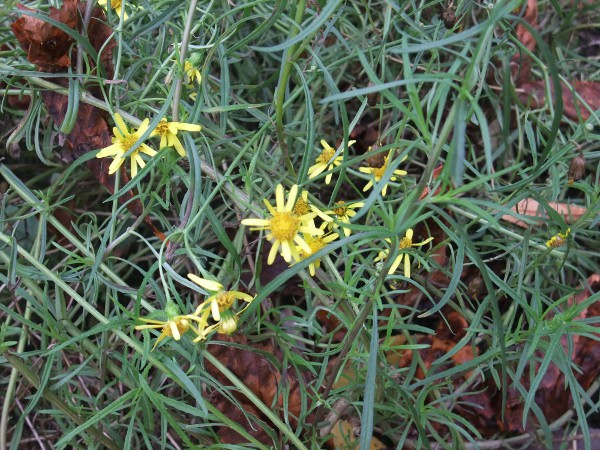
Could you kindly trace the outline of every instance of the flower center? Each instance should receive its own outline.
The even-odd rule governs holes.
[[[122,1],[120,0],[111,0],[111,8],[114,9],[121,7]]]
[[[121,146],[123,151],[126,152],[137,142],[138,138],[137,133],[127,135],[124,139],[121,140]]]
[[[303,259],[317,252],[326,246],[321,237],[305,237],[305,240],[311,250],[311,252],[307,254],[306,252],[302,251],[301,250],[300,255]]]
[[[228,291],[224,291],[217,294],[216,299],[219,309],[220,312],[227,310],[232,306],[235,299],[234,295],[230,292]]]
[[[341,201],[337,202],[336,203],[337,207],[333,209],[333,212],[339,217],[343,217],[345,216],[347,211],[347,207],[345,206],[345,202]]]
[[[308,202],[302,198],[298,198],[293,211],[295,215],[301,216],[307,214],[311,212]]]
[[[405,236],[400,240],[399,247],[400,249],[411,248],[413,245],[412,239]]]
[[[162,135],[168,132],[169,131],[168,127],[168,123],[166,119],[164,117],[163,120],[162,118],[157,126],[156,125],[155,131],[159,133]]]
[[[300,220],[296,215],[289,212],[276,212],[270,222],[271,227],[271,231],[275,239],[282,242],[287,241],[291,241],[297,233],[300,226]]]
[[[376,180],[380,180],[383,176],[386,170],[387,166],[387,164],[384,165],[384,166],[377,168],[372,168],[373,172],[373,174]]]
[[[328,163],[333,157],[335,153],[335,149],[331,148],[332,149],[326,149],[322,151],[322,152],[316,160],[317,163]]]

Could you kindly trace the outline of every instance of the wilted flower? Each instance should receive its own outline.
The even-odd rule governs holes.
[[[554,236],[549,240],[546,243],[546,247],[551,248],[556,248],[562,246],[570,233],[570,228],[567,228],[566,232],[564,234],[560,233],[559,233]]]
[[[187,277],[193,282],[206,289],[210,292],[211,296],[196,309],[196,314],[198,314],[209,306],[214,320],[219,322],[221,319],[221,313],[230,309],[236,299],[240,299],[249,303],[255,298],[248,294],[238,291],[226,291],[220,283],[202,278],[190,273]]]
[[[293,185],[290,190],[287,202],[285,200],[284,187],[280,183],[276,188],[276,207],[273,207],[268,200],[263,199],[266,206],[271,214],[271,218],[267,219],[250,218],[242,220],[241,224],[256,227],[252,230],[267,230],[266,238],[273,244],[268,256],[267,263],[271,265],[274,261],[277,251],[281,248],[281,254],[285,261],[289,263],[292,259],[298,261],[300,257],[296,249],[295,243],[306,252],[310,252],[310,247],[298,233],[303,233],[309,235],[318,235],[323,234],[323,231],[316,228],[310,222],[316,216],[315,212],[302,215],[299,215],[294,212],[298,190],[298,185]]]
[[[584,156],[580,151],[580,154],[573,159],[571,161],[569,165],[568,174],[568,184],[573,186],[574,181],[581,179],[585,173],[585,168],[586,162]]]
[[[184,64],[184,71],[188,81],[191,85],[196,79],[200,84],[202,78],[201,75],[200,71],[190,60],[186,60]]]

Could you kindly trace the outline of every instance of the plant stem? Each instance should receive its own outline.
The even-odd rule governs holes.
[[[293,44],[285,52],[284,59],[284,63],[281,74],[275,97],[276,121],[277,137],[279,144],[287,169],[293,178],[296,174],[289,156],[287,145],[285,141],[283,119],[285,93],[293,65],[293,59],[297,45]],[[304,14],[306,1],[300,0],[297,5],[294,21],[299,25]],[[294,26],[290,29],[289,38],[294,38],[299,32],[298,28]]]

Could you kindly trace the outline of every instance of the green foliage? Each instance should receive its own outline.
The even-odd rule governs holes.
[[[111,12],[107,21],[113,27],[115,75],[108,81],[91,70],[101,59],[85,36],[70,32],[86,53],[81,71],[64,74],[38,73],[9,31],[15,1],[0,4],[0,124],[6,156],[0,166],[0,387],[4,395],[0,429],[0,448],[17,448],[22,439],[34,439],[34,430],[51,433],[57,448],[219,448],[219,426],[234,430],[253,448],[319,448],[327,439],[312,422],[342,399],[351,405],[344,413],[359,418],[361,432],[355,443],[367,449],[374,435],[392,448],[491,448],[505,437],[487,436],[460,411],[478,411],[471,396],[499,387],[499,419],[506,413],[506,395],[512,388],[524,406],[518,421],[531,432],[506,441],[525,446],[537,440],[536,430],[550,446],[553,431],[563,426],[566,434],[588,433],[588,411],[598,408],[594,385],[586,392],[576,379],[579,369],[570,357],[575,337],[598,339],[596,319],[580,317],[599,297],[596,293],[577,305],[570,302],[600,265],[600,189],[598,115],[577,122],[565,117],[560,97],[537,110],[523,104],[511,81],[511,56],[525,48],[514,33],[526,6],[518,1],[456,2],[457,24],[449,30],[440,18],[451,2],[338,1],[212,1],[144,0],[125,4],[126,22]],[[178,132],[188,158],[180,158],[173,149],[161,149],[131,181],[116,173],[114,194],[108,193],[86,169],[98,149],[76,158],[64,151],[61,134],[72,130],[82,104],[90,104],[137,127],[148,117],[151,131],[161,119],[202,125],[202,132]],[[243,218],[268,217],[262,199],[273,201],[277,184],[309,190],[309,201],[322,211],[332,210],[338,200],[365,202],[348,227],[352,232],[296,263],[267,266],[268,241],[240,223]],[[192,343],[190,336],[165,340],[151,351],[158,332],[137,332],[138,319],[172,304],[190,315],[207,295],[185,277],[189,273],[218,279],[225,287],[257,295],[236,326],[249,342]],[[580,55],[576,31],[599,19],[597,9],[541,0],[539,9],[551,11],[539,32],[531,78],[550,82],[598,79],[598,60]],[[251,350],[300,384],[294,394],[286,383],[273,387],[283,400],[268,404],[208,350],[220,346]],[[548,370],[557,367],[573,400],[572,412],[549,424],[536,395]],[[321,138],[344,154],[342,163],[333,169],[332,185],[325,185],[325,173],[310,179],[309,170],[321,152]],[[451,312],[466,320],[465,333],[439,355],[426,358],[439,325],[453,335]],[[69,96],[67,118],[61,127],[50,120],[40,92],[51,89]],[[371,176],[358,169],[369,165],[368,145],[383,155],[391,154],[388,169],[372,190],[362,192]],[[581,147],[585,152],[587,173],[570,188],[567,184],[568,165]],[[398,249],[409,227],[436,239],[427,246]],[[387,272],[401,251],[410,252],[413,276]],[[580,218],[565,217],[553,208],[557,201],[587,208]],[[522,200],[535,198],[544,214],[534,218],[515,208]],[[229,400],[240,421],[210,403],[214,391]],[[561,247],[547,249],[546,242],[569,227],[571,232]],[[192,60],[203,77],[188,83],[184,59]],[[25,4],[43,13],[59,3],[39,0]],[[139,217],[128,210],[129,193],[144,206]],[[31,99],[27,110],[10,105],[13,95]],[[146,225],[146,218],[167,237],[163,243]],[[391,353],[412,357],[402,365],[389,361]],[[324,326],[319,313],[329,314],[338,325]],[[266,445],[255,437],[257,428],[273,441]],[[484,295],[477,296],[470,282],[477,277]],[[209,364],[229,383],[225,386],[206,368]],[[299,418],[286,406],[293,401],[301,405]],[[310,263],[322,262],[315,277],[309,276]],[[269,342],[279,353],[254,348]],[[57,77],[68,77],[67,88],[55,84]],[[394,169],[409,173],[391,182]],[[156,138],[144,141],[159,151]],[[468,349],[473,357],[456,362]],[[384,249],[390,255],[375,262]],[[337,383],[349,372],[353,379]]]

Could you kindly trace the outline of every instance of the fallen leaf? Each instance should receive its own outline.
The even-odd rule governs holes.
[[[27,53],[28,60],[38,66],[39,71],[64,72],[73,64],[68,55],[74,41],[67,33],[43,20],[24,15],[11,25],[20,45]],[[86,103],[80,102],[74,127],[65,139],[69,152],[62,153],[62,159],[68,164],[88,152],[107,147],[112,144],[112,137],[107,121],[107,112]],[[104,71],[111,78],[113,72],[112,51],[116,44],[115,40],[111,39],[112,31],[105,23],[106,17],[102,8],[95,7],[87,30],[90,42],[97,52],[101,50],[100,59]],[[50,8],[50,17],[78,31],[83,27],[80,18],[83,13],[85,5],[76,0],[65,0],[60,9]],[[54,91],[42,91],[42,97],[47,110],[53,121],[59,126],[63,123],[68,107],[68,96]],[[115,191],[114,176],[108,176],[109,161],[105,159],[100,160],[92,159],[87,164],[91,172],[112,195]],[[130,191],[120,199],[135,216],[142,216],[144,209],[139,199],[134,198],[134,192]],[[158,238],[164,241],[165,235],[154,226],[151,219],[147,215],[144,219]],[[123,165],[119,171],[123,183],[130,182]],[[53,81],[62,86],[68,86],[68,78],[57,78]],[[34,12],[38,12],[20,5],[19,9]],[[98,89],[91,89],[92,93],[99,94]]]
[[[592,81],[582,81],[576,80],[571,83],[572,89],[561,81],[562,99],[564,106],[563,116],[575,121],[586,120],[591,116],[590,109],[593,111],[600,109],[600,83]],[[524,82],[517,91],[520,100],[526,107],[537,109],[547,106],[546,85],[544,80]],[[551,82],[551,92],[554,96],[554,87]]]
[[[510,68],[513,81],[518,86],[530,79],[531,71],[531,60],[529,56],[522,52],[520,52],[511,58]],[[517,38],[529,51],[533,52],[536,46],[536,41],[528,26],[518,22],[515,31]],[[538,30],[538,25],[537,19],[538,5],[537,0],[528,0],[523,19],[533,29]]]
[[[300,382],[296,377],[298,373],[291,367],[286,367],[283,373],[264,354],[270,354],[279,362],[283,361],[282,352],[268,341],[259,343],[250,341],[240,333],[232,336],[217,335],[218,339],[211,340],[207,348],[209,352],[234,373],[237,378],[277,414],[283,418],[283,410],[287,409],[291,426],[295,427],[302,412]],[[240,391],[229,389],[228,394],[236,399],[237,405],[232,404],[229,398],[215,390],[211,395],[211,401],[221,412],[244,426],[249,433],[262,443],[273,445],[273,441],[267,432],[258,424],[249,422],[249,417],[245,413],[249,413],[266,423],[270,423],[265,415],[246,397]],[[235,431],[227,427],[219,427],[218,434],[224,444],[239,444],[246,443],[245,439]],[[206,369],[224,389],[231,386],[231,382],[210,363],[206,361]],[[226,344],[229,343],[241,344],[250,348],[244,349]],[[284,395],[288,396],[284,403]]]
[[[573,407],[573,399],[571,390],[565,388],[565,377],[563,373],[554,363],[550,363],[535,394],[535,401],[543,413],[548,423],[555,421],[569,409]],[[571,360],[580,368],[573,374],[583,390],[587,390],[600,374],[600,366],[598,362],[600,358],[600,334],[594,333],[596,339],[583,335],[575,334],[571,336],[572,348]],[[514,433],[521,433],[529,430],[523,430],[522,423],[524,408],[524,401],[522,395],[513,389],[509,389],[508,398],[506,421],[497,423],[503,431]],[[600,291],[600,274],[593,274],[588,279],[586,284],[581,292],[573,297],[571,304],[578,304],[588,298],[594,293]],[[583,320],[591,318],[600,317],[600,303],[594,302],[587,308],[583,310],[576,320]],[[528,390],[530,386],[529,374],[536,372],[540,362],[535,362],[535,370],[531,371],[529,367],[524,370],[521,382],[524,388]],[[561,340],[564,351],[568,354],[570,346],[565,335]],[[540,350],[531,361],[539,361],[545,356]],[[532,428],[536,428],[538,424],[533,415],[530,413]],[[498,402],[495,408],[501,408]]]
[[[357,436],[355,428],[350,422],[344,420],[340,420],[332,428],[331,433],[333,436],[330,442],[328,442],[328,447],[334,449],[356,450],[360,448],[360,435]],[[369,447],[370,450],[382,450],[387,448],[379,439],[372,435]]]
[[[62,72],[72,64],[68,54],[74,41],[67,33],[45,21],[28,16],[23,16],[14,22],[11,27],[22,49],[27,52],[27,59],[32,63],[38,66],[38,70],[48,72]],[[75,30],[78,23],[77,0],[64,0],[61,9],[50,8],[50,18],[62,23]],[[38,11],[31,9],[20,4],[16,7],[21,10],[37,13]]]
[[[573,223],[580,219],[587,211],[587,208],[581,206],[564,203],[549,202],[549,204],[558,214],[562,215],[566,223],[569,224]],[[518,202],[511,210],[520,215],[527,216],[534,218],[543,217],[547,217],[543,209],[537,201],[531,198],[527,198]],[[517,217],[509,214],[504,214],[501,219],[514,224],[523,228],[528,228],[530,225]]]
[[[441,163],[433,170],[432,175],[432,180],[436,180],[442,172],[444,167],[444,163]],[[429,186],[425,186],[425,187],[422,193],[419,198],[419,200],[421,200],[426,197],[429,193],[430,191]],[[440,186],[434,193],[433,195],[437,195],[440,192],[441,188]]]

